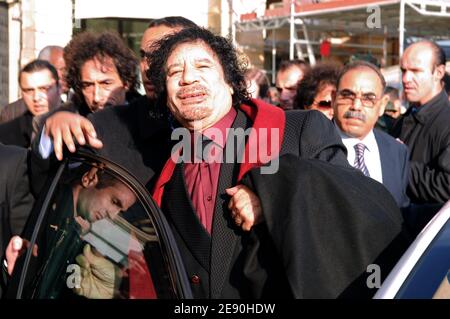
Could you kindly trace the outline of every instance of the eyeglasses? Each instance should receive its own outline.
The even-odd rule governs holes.
[[[354,104],[355,100],[358,98],[363,106],[369,108],[373,108],[380,99],[373,93],[368,93],[362,94],[358,97],[355,93],[349,90],[343,90],[337,92],[337,102],[341,104]]]
[[[312,103],[320,108],[331,108],[331,100],[327,101],[328,100],[322,100],[317,102],[315,101]]]

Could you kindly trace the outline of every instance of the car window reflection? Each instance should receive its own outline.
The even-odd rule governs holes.
[[[147,212],[132,189],[117,177],[97,163],[80,163],[70,163],[59,184],[47,211],[36,242],[37,253],[27,274],[25,298],[91,298],[95,299],[130,298],[172,298],[175,294],[170,282],[169,271],[162,252],[155,228]]]

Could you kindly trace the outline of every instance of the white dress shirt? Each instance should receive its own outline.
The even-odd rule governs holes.
[[[340,128],[336,126],[341,137],[343,143],[347,149],[347,159],[350,165],[354,166],[356,154],[354,146],[359,143],[363,143],[366,147],[364,154],[364,160],[367,168],[371,177],[381,183],[383,182],[382,177],[381,161],[380,158],[379,149],[372,129],[367,136],[362,140],[349,136],[340,130]]]

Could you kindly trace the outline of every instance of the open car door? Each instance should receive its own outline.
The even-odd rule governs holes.
[[[192,298],[190,287],[179,252],[166,219],[145,188],[133,176],[117,165],[105,159],[83,151],[79,151],[68,157],[62,162],[48,187],[41,193],[41,197],[33,211],[24,233],[24,238],[29,242],[28,249],[18,258],[9,286],[7,294],[8,298],[45,299],[67,298],[124,299],[153,299]]]

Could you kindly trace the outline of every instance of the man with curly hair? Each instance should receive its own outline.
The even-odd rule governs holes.
[[[202,28],[188,28],[159,41],[149,57],[151,64],[147,75],[153,84],[158,103],[166,104],[172,115],[182,127],[176,133],[194,144],[205,143],[200,159],[189,143],[178,143],[156,182],[153,195],[171,223],[191,284],[194,298],[259,298],[263,297],[330,298],[341,296],[355,296],[357,291],[366,289],[365,280],[356,288],[351,286],[400,231],[401,215],[393,200],[387,199],[385,208],[372,199],[387,195],[387,190],[348,166],[344,147],[331,121],[316,112],[287,112],[259,100],[249,98],[244,77],[245,66],[240,64],[236,51],[229,41]],[[317,251],[311,247],[326,247],[331,241],[336,249]],[[279,170],[262,172],[279,160]],[[238,140],[243,129],[250,133],[247,139]],[[320,194],[325,199],[316,201],[313,194]],[[329,271],[336,264],[340,264],[330,277]],[[267,155],[261,149],[270,150]]]
[[[313,109],[321,112],[331,120],[333,117],[333,111],[331,103],[332,94],[337,89],[335,87],[340,68],[339,64],[331,63],[321,63],[316,65],[306,72],[304,77],[297,87],[297,91],[294,103],[294,109]]]
[[[33,192],[37,194],[40,190],[51,165],[52,161],[48,160],[54,149],[58,157],[62,151],[61,140],[66,141],[70,125],[75,125],[88,114],[96,112],[110,106],[115,106],[130,103],[141,96],[137,91],[139,83],[137,74],[138,62],[134,54],[116,33],[108,32],[97,33],[83,32],[75,36],[64,49],[64,59],[66,63],[66,84],[74,90],[74,94],[71,100],[63,106],[41,119],[37,125],[39,131],[44,130],[38,134],[33,143],[31,161],[33,174],[31,179]],[[68,145],[68,149],[75,150],[74,145]]]
[[[350,203],[348,194],[345,202],[341,197],[332,199],[335,187],[326,187],[331,198],[322,202],[306,200],[305,209],[296,208],[297,212],[286,218],[297,222],[286,225],[283,218],[270,218],[261,207],[269,200],[269,205],[280,203],[273,199],[283,195],[287,183],[273,188],[275,194],[257,197],[249,188],[240,182],[245,174],[272,160],[276,161],[278,155],[291,155],[298,161],[312,161],[318,167],[299,171],[308,180],[321,166],[326,166],[327,177],[340,171],[346,184],[339,193],[355,194],[363,186],[373,197],[385,192],[348,165],[344,147],[331,122],[316,112],[287,112],[261,101],[249,99],[244,78],[244,66],[239,63],[235,49],[226,39],[201,28],[185,28],[162,39],[152,46],[148,56],[149,66],[147,75],[153,87],[155,105],[166,106],[174,119],[175,132],[195,142],[199,136],[216,151],[215,156],[255,156],[252,143],[239,142],[235,134],[228,134],[231,129],[251,129],[259,133],[263,131],[275,132],[265,146],[264,138],[259,146],[274,152],[267,154],[257,154],[255,161],[230,158],[225,162],[203,158],[186,157],[195,160],[177,163],[173,160],[181,155],[178,147],[172,149],[172,156],[166,163],[161,172],[153,170],[158,155],[164,152],[150,135],[145,138],[131,127],[132,121],[122,122],[117,120],[115,149],[122,153],[113,158],[120,161],[125,158],[131,171],[150,186],[155,183],[153,196],[167,216],[184,261],[194,295],[198,298],[237,298],[270,296],[285,297],[337,297],[366,269],[367,263],[377,256],[398,231],[396,215],[386,219],[383,209],[392,214],[393,203],[381,200],[384,206],[377,215],[369,206],[370,216],[359,217],[363,211],[354,208],[367,203],[367,197],[357,196],[356,203]],[[340,245],[323,256],[313,255],[317,262],[311,269],[306,252],[317,245],[325,245],[329,241]],[[270,228],[272,235],[286,233],[285,243],[291,243],[280,250],[268,239],[266,227]],[[326,268],[332,266],[333,262],[347,264],[329,281]],[[290,172],[286,164],[280,162],[283,173],[269,176],[297,177],[296,171]],[[298,268],[308,272],[303,278],[289,278],[292,289],[288,287],[287,276],[296,272]],[[287,253],[284,259],[293,261],[285,271],[276,255]],[[348,235],[333,231],[336,226],[347,228]],[[346,222],[326,223],[333,216]],[[291,193],[287,193],[293,196],[312,193],[304,191]],[[299,225],[304,215],[311,220]],[[328,213],[331,203],[339,207]],[[191,150],[182,148],[183,158]],[[347,222],[347,217],[357,218],[356,222]],[[309,182],[308,188],[322,184]],[[304,231],[296,232],[295,227],[304,227]],[[139,119],[148,125],[157,123]],[[322,282],[314,287],[317,278]],[[257,185],[274,185],[269,182]],[[283,205],[294,202],[285,200]],[[359,222],[367,227],[358,227]],[[276,243],[284,242],[279,237]],[[320,237],[321,242],[312,242]],[[153,174],[142,175],[142,171]],[[363,242],[353,243],[362,238]]]
[[[120,105],[130,101],[137,95],[138,81],[136,72],[137,66],[137,60],[134,54],[117,34],[110,32],[94,33],[88,32],[84,32],[75,36],[64,49],[64,58],[66,62],[66,80],[68,84],[75,92],[74,108],[78,110],[80,114],[86,114],[100,110],[111,105]]]

